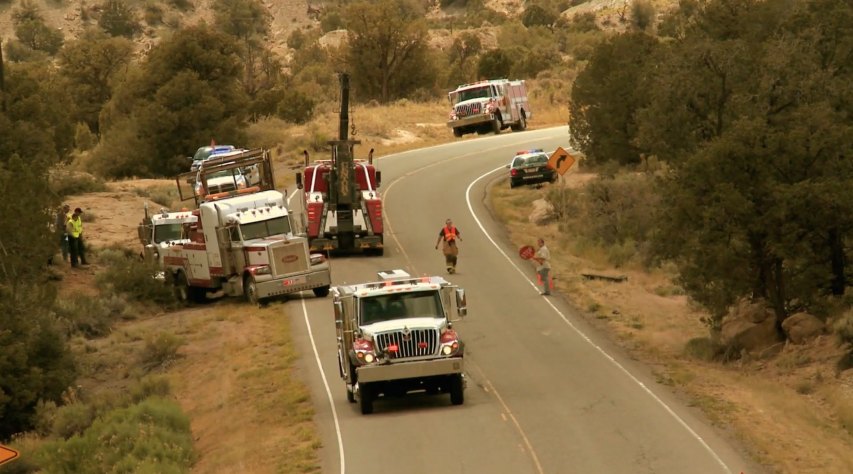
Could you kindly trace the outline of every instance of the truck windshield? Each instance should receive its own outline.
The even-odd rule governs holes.
[[[158,244],[164,242],[179,240],[182,238],[182,224],[178,223],[174,223],[170,224],[159,224],[154,227],[153,241]]]
[[[360,318],[362,326],[379,322],[399,319],[427,317],[432,318],[444,318],[439,292],[430,290],[405,293],[399,293],[361,298],[360,305]]]
[[[240,229],[243,240],[249,240],[263,238],[278,235],[289,234],[291,231],[290,223],[286,217],[280,217],[247,224],[241,224]]]
[[[488,86],[480,88],[469,89],[458,92],[458,98],[457,102],[467,101],[468,100],[480,98],[490,98],[490,90]]]

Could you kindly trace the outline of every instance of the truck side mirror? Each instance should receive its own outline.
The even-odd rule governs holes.
[[[467,315],[467,303],[465,294],[465,290],[461,288],[457,288],[455,292],[456,298],[457,312],[460,317],[463,317]]]
[[[147,224],[139,224],[137,229],[140,242],[144,245],[150,244],[151,240],[152,226]]]
[[[299,171],[296,175],[296,185],[298,189],[303,189],[302,177],[302,173],[300,172]]]
[[[378,188],[381,184],[381,171],[377,170],[375,173],[376,181],[376,187]]]

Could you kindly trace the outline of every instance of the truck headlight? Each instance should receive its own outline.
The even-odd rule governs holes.
[[[364,362],[368,364],[373,363],[375,360],[375,358],[373,354],[371,353],[365,353],[364,356]]]
[[[264,266],[255,267],[253,273],[253,274],[258,275],[266,275],[271,274],[271,269],[268,265],[264,265]]]

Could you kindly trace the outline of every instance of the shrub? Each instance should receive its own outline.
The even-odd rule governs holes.
[[[141,28],[140,24],[136,17],[134,10],[121,0],[107,0],[103,6],[103,11],[98,21],[99,26],[105,31],[112,36],[122,36],[132,38]]]
[[[641,31],[647,30],[654,22],[656,12],[653,4],[648,0],[635,0],[631,5],[631,17],[634,27]]]
[[[150,397],[167,397],[171,392],[171,386],[168,377],[163,375],[149,375],[144,377],[130,389],[131,400],[136,404]]]
[[[77,124],[75,131],[75,145],[78,150],[85,151],[92,149],[97,143],[97,138],[86,123],[81,122]]]
[[[52,434],[63,439],[68,439],[73,436],[82,434],[85,430],[91,426],[96,417],[96,411],[90,406],[83,403],[73,403],[58,408],[54,417],[52,428]]]
[[[107,269],[97,275],[96,280],[99,287],[105,294],[120,296],[132,301],[154,304],[164,306],[172,306],[175,302],[174,295],[171,289],[161,281],[154,278],[160,270],[155,262],[145,262],[131,250],[111,248],[101,252],[100,259],[107,265]]]
[[[833,333],[837,334],[842,342],[853,344],[853,308],[843,313],[833,321],[832,326]]]
[[[58,317],[68,322],[72,333],[79,333],[88,338],[102,337],[108,333],[112,325],[113,317],[112,311],[104,305],[100,299],[93,298],[88,295],[76,294],[69,297],[57,300],[54,309]]]
[[[178,358],[178,350],[184,343],[183,339],[173,334],[161,332],[147,338],[143,349],[140,355],[140,362],[143,368],[147,371],[151,371],[163,367]]]
[[[65,167],[60,166],[50,172],[50,190],[61,197],[80,194],[105,191],[107,188],[105,182],[101,179],[88,173],[73,171]]]
[[[704,361],[711,361],[717,358],[721,352],[721,347],[711,339],[707,337],[697,337],[689,340],[685,345],[684,351],[686,355],[692,358]]]
[[[195,459],[189,421],[175,402],[154,397],[129,407],[113,410],[98,419],[80,435],[76,435],[67,440],[46,443],[34,455],[44,472],[187,472]]]

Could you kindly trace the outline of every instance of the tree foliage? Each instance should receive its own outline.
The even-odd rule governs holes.
[[[853,215],[842,210],[852,208],[853,165],[851,161],[853,124],[849,99],[853,82],[849,65],[853,59],[853,6],[839,0],[813,0],[789,9],[786,2],[772,1],[761,4],[734,0],[719,0],[702,7],[686,24],[682,41],[670,43],[649,87],[652,99],[640,114],[639,145],[670,162],[675,168],[665,188],[659,245],[662,252],[679,263],[682,281],[692,296],[719,314],[738,297],[748,296],[766,298],[772,305],[779,321],[803,308],[820,314],[822,296],[843,293],[850,280],[849,260]]]
[[[426,24],[423,18],[423,9],[417,4],[408,0],[380,0],[375,2],[357,2],[348,6],[346,16],[349,33],[349,42],[346,57],[346,66],[352,77],[354,87],[359,91],[360,99],[376,99],[384,103],[404,97],[421,88],[430,88],[434,86],[436,72],[430,60]]]
[[[131,38],[141,30],[141,26],[137,17],[136,11],[123,0],[106,0],[102,7],[102,12],[98,20],[98,25],[111,36],[121,36]]]
[[[76,105],[75,121],[85,123],[96,135],[100,132],[99,116],[102,108],[112,96],[113,82],[116,77],[131,61],[133,49],[130,41],[121,37],[111,37],[96,30],[89,30],[79,39],[67,44],[59,55],[61,73],[67,80],[74,93]]]
[[[720,317],[735,300],[745,297],[763,298],[771,304],[779,322],[795,311],[806,310],[821,315],[828,295],[842,295],[850,283],[851,234],[853,230],[853,159],[851,104],[853,51],[853,5],[842,0],[812,0],[794,5],[785,1],[714,0],[701,3],[686,1],[663,25],[675,41],[656,43],[637,33],[618,36],[597,47],[587,68],[579,75],[572,92],[571,117],[572,141],[594,163],[612,159],[629,165],[645,155],[664,160],[671,167],[660,188],[660,217],[654,241],[656,253],[677,263],[682,284],[690,296]]]
[[[239,48],[234,38],[203,25],[179,30],[173,37],[157,46],[137,70],[132,70],[111,99],[105,114],[105,126],[115,126],[116,136],[106,138],[105,148],[125,149],[120,155],[126,163],[103,163],[104,160],[116,160],[116,156],[97,153],[101,167],[128,177],[129,172],[150,176],[174,175],[186,170],[186,153],[213,139],[222,142],[242,143],[247,114],[250,102],[240,84],[242,68],[238,53]],[[123,144],[124,139],[132,142]]]
[[[578,76],[572,90],[570,108],[571,144],[584,152],[589,163],[602,163],[611,161],[622,164],[635,164],[641,161],[641,151],[634,143],[638,130],[635,113],[648,102],[644,80],[647,66],[658,44],[654,38],[642,33],[629,33],[616,36],[596,46],[588,65]]]

